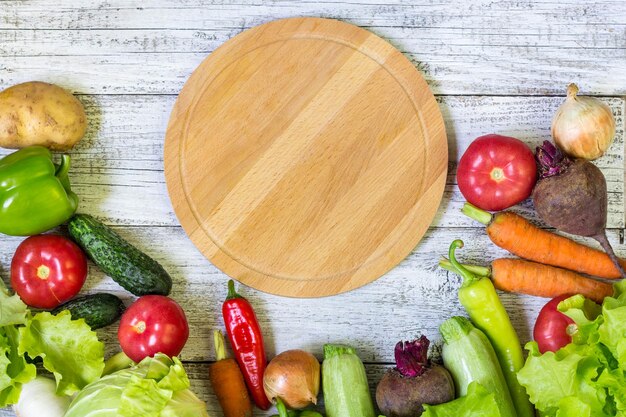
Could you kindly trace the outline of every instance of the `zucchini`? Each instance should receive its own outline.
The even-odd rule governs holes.
[[[324,360],[322,366],[322,378],[324,399],[327,417],[376,417],[373,402],[369,389],[365,368],[363,364],[352,347],[346,346],[326,344],[324,348]]]
[[[140,296],[150,294],[167,295],[171,292],[172,280],[170,276],[159,263],[129,243],[108,227],[90,215],[82,214],[75,214],[68,223],[68,228],[70,236],[86,253],[93,262],[106,274],[128,291],[135,295]]]
[[[494,393],[501,417],[517,417],[509,390],[496,354],[487,336],[473,325],[467,318],[455,316],[449,319],[440,325],[440,332],[444,341],[442,352],[444,365],[453,377],[457,396],[466,396],[470,382],[476,381],[490,392]]]
[[[114,295],[106,293],[98,293],[76,298],[65,303],[55,308],[51,313],[55,315],[64,310],[69,310],[71,314],[72,319],[84,319],[87,324],[94,330],[110,325],[117,321],[123,313],[125,307],[121,299]]]

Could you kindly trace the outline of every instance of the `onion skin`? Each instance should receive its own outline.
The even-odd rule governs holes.
[[[556,112],[552,122],[552,135],[557,146],[563,150],[567,155],[588,160],[593,160],[602,156],[612,143],[615,135],[615,120],[609,106],[594,97],[585,97],[577,96],[578,88],[575,84],[569,84],[567,92],[567,97]]]
[[[270,401],[280,398],[287,407],[291,409],[301,409],[316,403],[320,385],[320,365],[318,360],[310,353],[300,350],[288,350],[278,355],[271,360],[264,373],[263,384],[266,395]]]

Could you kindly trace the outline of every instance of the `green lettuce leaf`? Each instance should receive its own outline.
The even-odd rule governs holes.
[[[27,363],[23,355],[18,354],[19,333],[16,327],[12,326],[0,327],[0,407],[4,407],[7,405],[14,404],[18,401],[22,385],[28,382],[36,377],[36,368],[33,364]]]
[[[540,355],[536,342],[528,343],[526,347],[529,352],[525,365],[518,373],[518,380],[526,389],[531,399],[542,416],[551,417],[626,417],[626,279],[614,285],[615,291],[614,297],[606,297],[601,307],[580,295],[570,297],[559,304],[559,310],[574,320],[577,330],[572,342],[555,353],[549,352]]]
[[[71,320],[71,314],[67,310],[55,315],[45,312],[39,313],[27,322],[26,326],[19,329],[20,335],[19,351],[20,355],[27,354],[32,358],[39,357],[43,358],[43,364],[46,369],[54,374],[57,384],[57,395],[70,395],[80,390],[100,377],[104,368],[104,344],[99,341],[96,333],[82,320]]]
[[[12,325],[25,324],[28,310],[26,305],[22,301],[17,294],[11,296],[2,281],[0,279],[0,327]]]
[[[586,403],[591,405],[594,410],[602,410],[603,404],[600,399],[593,379],[598,376],[597,369],[601,366],[595,355],[589,355],[589,350],[584,346],[571,344],[555,353],[551,352],[540,354],[536,342],[530,342],[525,346],[529,351],[529,355],[525,365],[518,373],[518,379],[521,385],[525,386],[531,401],[539,410],[549,415],[555,415],[559,408],[559,402],[563,399],[571,397],[582,399]]]
[[[421,417],[500,417],[501,415],[494,394],[475,381],[470,383],[467,394],[450,402],[437,405],[424,405],[425,410]]]

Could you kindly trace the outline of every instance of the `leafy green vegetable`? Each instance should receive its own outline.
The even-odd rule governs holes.
[[[35,378],[36,374],[36,368],[33,364],[27,363],[23,356],[18,354],[18,342],[19,334],[17,329],[13,326],[0,327],[0,407],[17,403],[21,390],[22,385]]]
[[[198,399],[190,389],[190,383],[182,364],[177,358],[170,358],[162,354],[158,354],[153,358],[148,357],[135,366],[130,368],[117,371],[103,377],[87,386],[76,396],[64,417],[83,417],[87,415],[95,415],[102,417],[208,417],[205,403]]]
[[[14,325],[24,324],[26,321],[28,308],[22,301],[17,294],[11,296],[8,292],[3,282],[0,279],[0,327]]]
[[[104,344],[98,340],[97,334],[82,320],[71,320],[71,313],[66,310],[55,316],[47,312],[38,313],[23,327],[19,329],[20,333],[19,354],[26,354],[31,358],[42,357],[44,367],[55,375],[57,383],[57,395],[71,395],[100,377],[104,368]]]
[[[559,305],[559,310],[573,319],[577,327],[577,331],[573,338],[573,342],[556,352],[539,353],[536,342],[531,342],[526,345],[529,355],[525,364],[518,374],[518,380],[527,390],[531,400],[545,417],[563,417],[575,415],[579,417],[601,417],[626,416],[626,315],[626,285],[623,281],[615,285],[615,296],[606,298],[601,307],[579,295],[568,298]]]
[[[1,279],[0,282],[0,408],[18,401],[22,385],[36,377],[36,369],[34,365],[27,363],[24,357],[18,353],[19,333],[16,326],[25,323],[29,317],[27,306],[21,300],[18,295],[10,295]]]
[[[477,382],[471,382],[468,387],[468,391],[466,395],[450,402],[437,405],[424,405],[425,410],[421,417],[502,417],[494,394]]]

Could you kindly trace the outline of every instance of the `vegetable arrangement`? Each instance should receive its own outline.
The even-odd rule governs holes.
[[[494,349],[499,362],[514,405],[520,417],[525,416],[534,417],[534,411],[526,393],[517,380],[517,372],[523,365],[524,361],[520,343],[516,333],[510,321],[509,317],[496,292],[491,280],[474,274],[457,262],[455,255],[455,250],[463,246],[463,242],[455,239],[450,246],[449,255],[451,264],[456,273],[462,276],[463,282],[459,291],[459,300],[476,326],[486,334]]]
[[[280,417],[323,417],[319,412],[307,408],[317,405],[321,384],[327,417],[377,417],[375,406],[387,417],[454,416],[535,417],[535,406],[542,416],[618,416],[626,412],[625,346],[626,288],[622,281],[614,285],[591,277],[614,279],[625,277],[624,262],[616,257],[606,237],[607,199],[606,182],[601,172],[588,161],[604,154],[616,130],[610,109],[593,98],[577,97],[578,87],[570,85],[567,99],[554,117],[552,130],[556,146],[546,141],[535,153],[515,138],[492,134],[477,138],[461,158],[457,172],[459,188],[468,201],[462,212],[485,225],[488,236],[495,244],[524,259],[497,259],[488,267],[458,263],[455,252],[464,242],[454,240],[440,266],[463,277],[458,297],[469,318],[453,317],[441,324],[443,367],[428,359],[429,340],[425,337],[395,345],[395,365],[379,380],[374,403],[363,363],[352,346],[325,344],[322,365],[314,355],[298,349],[278,353],[268,364],[261,327],[250,302],[236,292],[232,279],[221,311],[234,358],[226,358],[226,341],[220,331],[214,331],[215,358],[208,375],[225,417],[252,417],[254,405],[265,411],[275,404]],[[178,357],[189,337],[189,327],[183,309],[169,297],[173,279],[160,264],[91,215],[76,212],[79,198],[71,191],[69,179],[70,157],[65,154],[57,165],[49,149],[69,150],[85,133],[86,121],[81,104],[70,94],[46,83],[28,83],[0,92],[0,145],[24,148],[0,160],[0,233],[27,237],[17,249],[11,267],[11,285],[17,296],[0,287],[0,407],[13,403],[22,417],[43,416],[36,404],[41,402],[47,417],[75,417],[87,415],[169,417],[208,416],[205,405],[190,389],[189,379]],[[526,362],[517,335],[495,289],[551,298],[537,318]],[[87,258],[128,292],[140,297],[127,308],[114,294],[89,294],[76,298],[88,276]],[[545,230],[509,210],[492,214],[484,210],[505,210],[531,196],[540,219],[563,232],[596,239],[606,253]],[[94,331],[120,319],[118,338],[122,352],[105,363],[103,346]],[[16,126],[10,114],[21,114],[28,105],[36,109],[30,124]],[[70,238],[43,233],[67,222]],[[55,113],[58,124],[44,127],[36,119]],[[39,376],[33,361],[39,361],[55,380]],[[32,313],[26,305],[53,311]]]
[[[536,151],[538,173],[527,176],[528,183],[537,180],[530,194],[538,215],[547,225],[571,234],[593,238],[599,242],[605,253],[538,227],[513,212],[489,213],[480,209],[501,210],[511,206],[504,190],[496,203],[486,204],[463,193],[473,204],[465,203],[462,212],[485,225],[487,233],[493,243],[524,259],[497,259],[488,267],[458,264],[453,250],[463,244],[457,241],[452,243],[448,259],[441,260],[439,265],[464,277],[458,296],[475,326],[484,331],[496,352],[514,408],[510,409],[502,385],[493,386],[496,370],[491,370],[481,377],[480,372],[488,368],[488,355],[472,359],[469,345],[450,353],[451,342],[473,332],[472,323],[465,318],[452,318],[440,328],[444,340],[443,363],[452,374],[461,398],[439,406],[425,406],[425,415],[463,415],[464,410],[454,404],[463,402],[463,407],[472,407],[469,388],[473,397],[482,392],[493,396],[479,399],[480,407],[472,415],[493,415],[534,416],[534,409],[519,404],[529,399],[542,416],[620,416],[626,409],[623,393],[626,379],[619,365],[621,354],[617,344],[624,343],[626,331],[614,327],[618,320],[603,328],[606,318],[621,307],[623,280],[615,286],[598,279],[626,278],[622,260],[617,258],[606,236],[607,202],[606,180],[600,170],[588,161],[603,155],[613,139],[614,123],[610,109],[595,99],[576,97],[577,87],[570,84],[567,101],[560,107],[553,121],[552,130],[556,146],[546,140]],[[552,298],[540,312],[533,331],[534,341],[526,345],[530,355],[524,363],[515,333],[509,323],[502,329],[496,324],[509,321],[492,286],[502,290]],[[472,282],[493,282],[489,295],[483,293],[474,304],[463,300],[462,291]],[[475,179],[460,162],[458,172],[459,187]],[[493,143],[489,149],[481,149],[482,153],[496,160],[500,151]],[[489,320],[494,310],[479,311],[490,305],[504,321]],[[500,347],[512,339],[516,342],[506,351]],[[510,192],[514,194],[519,190],[511,185]],[[447,414],[449,406],[456,414]]]
[[[536,342],[530,342],[525,346],[529,351],[529,356],[524,367],[519,373],[520,383],[526,387],[533,402],[543,416],[551,417],[571,415],[602,417],[623,415],[626,405],[624,395],[626,391],[625,360],[623,350],[626,339],[626,328],[623,321],[626,316],[626,282],[622,281],[616,284],[616,292],[613,297],[607,297],[600,306],[578,294],[559,303],[558,310],[573,320],[577,328],[570,343],[555,352],[541,353]]]
[[[68,150],[85,134],[86,117],[79,101],[60,87],[33,81],[12,87],[0,93],[0,146],[23,148],[0,159],[0,233],[28,237],[18,247],[12,259],[10,283],[16,295],[0,287],[0,408],[13,403],[22,417],[68,416],[95,413],[99,415],[196,416],[206,415],[205,405],[188,390],[189,382],[177,357],[189,336],[185,313],[175,301],[167,297],[172,287],[172,279],[159,263],[127,242],[111,229],[87,214],[75,214],[79,203],[78,196],[72,192],[69,179],[70,157],[64,154],[57,164],[50,150]],[[88,276],[87,258],[132,294],[140,296],[126,311],[123,301],[113,294],[89,294],[76,298]],[[107,372],[116,370],[115,376],[104,376],[104,347],[93,330],[115,323],[122,316],[117,337],[124,354],[114,356]],[[67,222],[70,238],[54,234],[40,234]],[[37,375],[36,361],[53,375],[56,382]],[[111,397],[119,397],[120,410],[110,407]],[[50,406],[38,406],[39,398],[50,401]],[[51,310],[33,313],[26,306]],[[79,392],[68,411],[69,396]],[[123,390],[112,386],[122,382],[128,386]],[[131,370],[126,369],[133,361],[140,363]]]
[[[621,277],[620,272],[608,255],[596,249],[583,245],[568,238],[540,228],[518,214],[509,211],[505,211],[492,214],[465,203],[462,210],[464,214],[486,225],[486,232],[491,241],[498,246],[522,258],[540,263],[559,267],[598,277],[611,279]],[[626,262],[620,259],[620,265]]]

